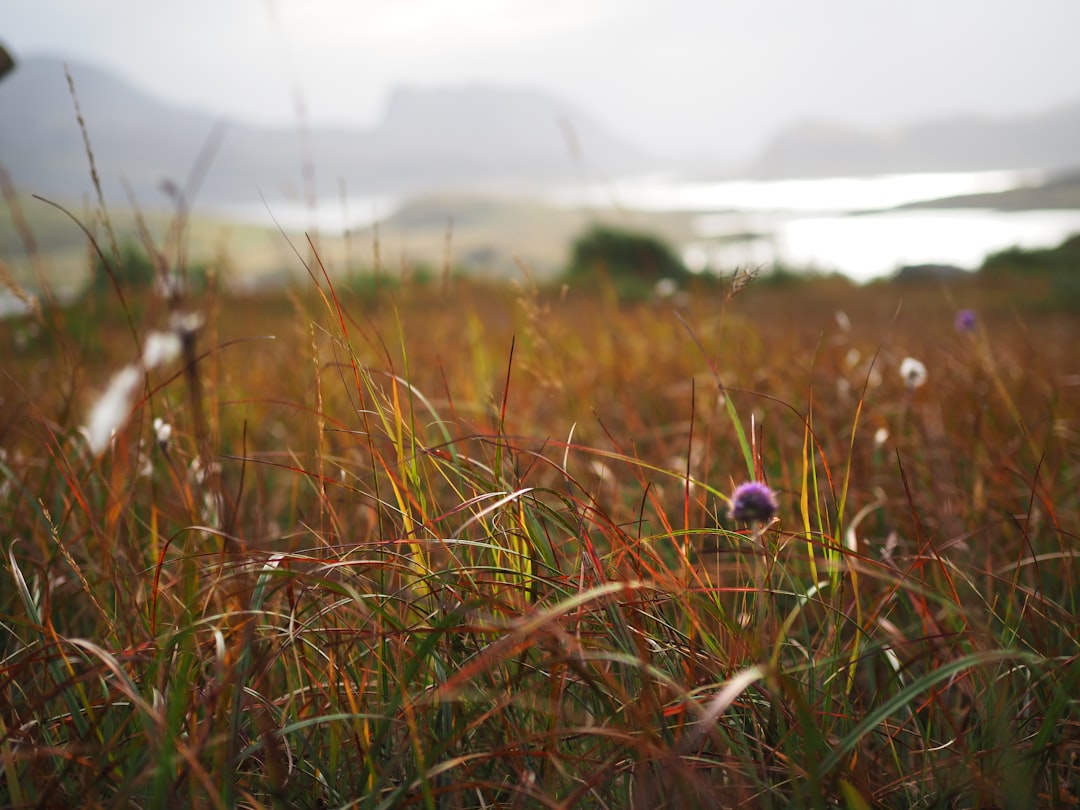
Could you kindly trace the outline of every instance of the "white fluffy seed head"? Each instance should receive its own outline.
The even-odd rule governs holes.
[[[205,323],[205,318],[201,313],[195,312],[176,312],[170,318],[170,327],[178,336],[191,335],[198,331]]]
[[[170,362],[180,355],[182,348],[181,340],[177,333],[171,332],[150,332],[144,342],[142,358],[145,368],[152,369]]]
[[[92,453],[96,456],[105,450],[112,438],[128,416],[136,393],[143,380],[143,373],[137,365],[129,365],[115,375],[103,395],[98,399],[90,413],[85,433]]]
[[[171,437],[172,429],[172,425],[161,418],[161,417],[154,418],[153,426],[157,443],[163,447],[167,446]]]
[[[654,286],[654,295],[660,299],[668,299],[674,296],[678,291],[678,283],[673,279],[665,277],[658,280]]]
[[[928,375],[926,367],[923,363],[912,357],[905,357],[900,364],[899,371],[906,384],[909,389],[914,389],[920,387],[926,383]]]

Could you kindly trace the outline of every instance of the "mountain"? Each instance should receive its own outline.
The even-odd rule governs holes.
[[[314,128],[303,138],[295,126],[262,127],[164,103],[110,73],[86,64],[70,64],[98,171],[110,203],[125,202],[124,181],[142,206],[165,202],[162,180],[182,188],[212,133],[224,131],[197,194],[201,203],[258,203],[260,193],[272,200],[301,200],[305,164],[311,167],[320,200],[338,200],[342,181],[350,195],[372,197],[458,190],[525,189],[681,167],[684,178],[709,176],[700,163],[666,167],[610,132],[584,112],[548,94],[526,88],[480,85],[426,89],[401,87],[391,94],[380,122],[372,128]],[[1080,166],[1080,103],[1042,114],[1012,119],[952,117],[878,133],[826,122],[805,122],[780,133],[759,157],[738,171],[723,170],[723,177],[772,178],[1017,168],[1063,169]],[[87,157],[61,60],[28,56],[0,84],[0,161],[21,189],[74,201],[93,193]]]
[[[611,134],[589,116],[558,99],[535,90],[487,85],[437,89],[400,88],[391,95],[382,122],[372,129],[312,128],[305,147],[296,127],[264,127],[229,121],[198,193],[202,202],[258,201],[258,194],[299,198],[305,162],[311,164],[321,199],[338,199],[342,179],[351,194],[374,195],[466,187],[520,187],[580,180],[583,173],[602,176],[656,168],[653,159]],[[122,178],[142,204],[163,201],[161,185],[165,179],[182,188],[202,149],[221,121],[207,112],[164,104],[107,72],[86,64],[69,64],[99,173],[108,199],[123,200]],[[41,57],[24,58],[0,86],[0,160],[21,189],[70,199],[93,193],[85,150],[61,60]]]
[[[1034,168],[1050,170],[1060,170],[1080,165],[1080,102],[1041,114],[1009,119],[963,116],[944,118],[887,131],[866,131],[829,122],[809,121],[794,126],[779,134],[750,167],[750,175],[759,178],[850,176],[896,173]]]

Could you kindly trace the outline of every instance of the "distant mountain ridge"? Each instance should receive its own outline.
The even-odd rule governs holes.
[[[1079,102],[1052,111],[1023,117],[1004,119],[974,116],[956,116],[928,121],[887,131],[868,131],[824,121],[809,121],[791,127],[779,134],[750,167],[751,176],[762,178],[853,176],[899,173],[1033,168],[1059,170],[1080,166],[1080,106]]]
[[[260,193],[271,199],[302,200],[305,162],[312,167],[320,200],[337,200],[343,181],[350,196],[408,195],[431,191],[505,189],[519,191],[662,170],[681,171],[689,179],[710,176],[763,178],[849,176],[890,173],[1025,168],[1056,170],[1080,167],[1080,103],[1038,115],[1009,119],[955,117],[920,123],[886,132],[873,132],[826,122],[808,122],[787,129],[742,169],[703,170],[700,159],[680,167],[658,161],[564,101],[537,90],[493,85],[472,85],[433,89],[400,87],[390,95],[382,120],[372,128],[312,127],[305,146],[295,126],[267,127],[231,121],[197,194],[201,203],[257,203]],[[124,202],[123,178],[141,205],[163,204],[162,180],[182,187],[220,117],[160,102],[108,72],[88,65],[69,63],[107,200]],[[61,60],[29,56],[0,83],[0,159],[19,188],[71,201],[92,193],[88,163]]]
[[[303,164],[310,158],[320,198],[337,199],[343,179],[350,193],[369,195],[476,186],[527,186],[584,179],[583,172],[605,176],[656,168],[655,160],[613,135],[583,112],[551,96],[535,90],[482,85],[430,90],[401,87],[391,95],[383,122],[371,129],[312,127],[307,156],[295,127],[265,127],[231,121],[198,193],[201,201],[234,202],[283,195],[301,198]],[[116,200],[122,176],[142,203],[162,201],[160,186],[164,179],[182,186],[219,118],[208,113],[176,107],[157,101],[107,72],[84,64],[69,63],[101,179],[109,195]],[[60,59],[25,58],[0,86],[0,158],[19,187],[40,193],[77,198],[92,191],[87,158]]]

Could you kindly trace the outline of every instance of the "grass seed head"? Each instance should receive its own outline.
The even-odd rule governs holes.
[[[156,417],[153,422],[153,427],[158,445],[163,449],[167,448],[171,438],[172,430],[172,425],[160,417]]]
[[[150,332],[144,342],[142,360],[145,368],[150,369],[167,364],[179,356],[182,347],[180,337],[174,332]]]
[[[115,375],[104,393],[92,408],[88,421],[84,429],[91,451],[95,456],[99,455],[106,449],[116,432],[126,419],[134,401],[135,396],[143,378],[142,373],[137,365],[129,365]]]
[[[928,375],[926,366],[920,361],[912,357],[905,357],[901,363],[899,368],[900,374],[909,390],[913,390],[920,387],[926,383]]]

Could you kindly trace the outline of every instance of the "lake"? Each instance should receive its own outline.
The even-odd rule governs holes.
[[[694,240],[681,247],[685,261],[694,270],[714,269],[727,272],[736,267],[770,266],[778,262],[792,268],[840,272],[860,282],[891,274],[904,265],[934,263],[976,269],[988,254],[1015,246],[1030,248],[1054,246],[1080,229],[1080,210],[909,209],[887,210],[910,203],[960,195],[1001,191],[1044,181],[1041,171],[1006,171],[889,175],[874,177],[755,181],[687,182],[660,175],[561,190],[551,196],[554,203],[565,206],[617,206],[633,210],[693,212]]]
[[[1034,170],[906,174],[871,177],[753,181],[691,182],[671,175],[659,174],[556,189],[542,197],[553,206],[586,210],[619,208],[638,211],[683,212],[692,217],[693,238],[679,247],[688,266],[699,272],[710,269],[728,273],[737,267],[767,267],[779,263],[791,268],[841,272],[860,282],[891,274],[904,265],[934,263],[976,269],[987,255],[1013,246],[1029,248],[1054,246],[1080,229],[1080,210],[909,209],[890,210],[905,204],[959,195],[1001,191],[1044,182],[1044,173]],[[402,202],[391,196],[349,198],[346,202],[321,200],[316,214],[297,201],[261,203],[216,210],[221,215],[272,226],[271,213],[287,229],[318,229],[328,235],[393,216]]]

